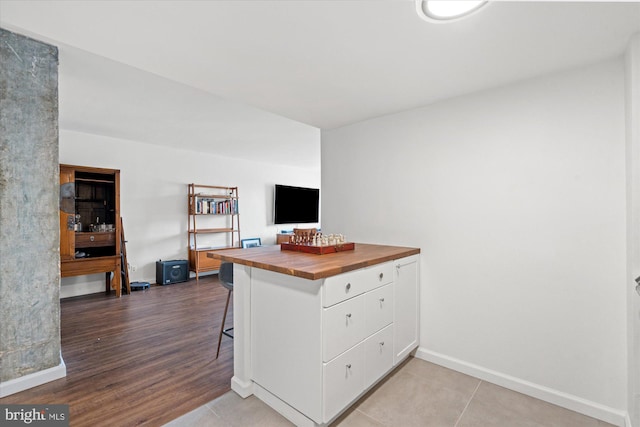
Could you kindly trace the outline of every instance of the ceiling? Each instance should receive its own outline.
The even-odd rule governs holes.
[[[259,109],[321,129],[330,129],[383,115],[423,106],[441,100],[623,55],[630,36],[640,30],[640,2],[495,1],[471,17],[447,24],[433,24],[419,19],[413,0],[163,1],[60,1],[0,0],[0,25],[59,45],[76,69],[92,65],[106,82],[100,107],[90,107],[78,92],[73,108],[69,106],[64,120],[80,128],[87,123],[112,110],[106,95],[120,92],[123,97],[132,90],[131,75],[155,74],[144,93],[137,93],[136,99],[152,98],[161,86],[175,94],[184,92],[183,112],[192,101],[200,109],[208,102],[221,112],[223,100],[258,115]],[[176,107],[158,107],[159,102],[133,103],[138,115],[144,109],[149,117],[148,131],[162,136],[167,131],[153,124],[159,117],[176,116]],[[131,103],[119,101],[121,110]],[[130,134],[123,125],[123,138]],[[233,135],[233,128],[225,128],[228,135]]]

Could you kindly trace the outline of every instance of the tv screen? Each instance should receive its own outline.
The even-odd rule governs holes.
[[[288,186],[275,184],[274,209],[274,224],[280,224],[317,223],[319,219],[319,189]]]

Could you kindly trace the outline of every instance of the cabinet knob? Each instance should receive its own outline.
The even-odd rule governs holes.
[[[351,284],[349,283],[347,283],[345,287],[347,292],[348,291],[349,291],[351,287]]]
[[[379,275],[379,279],[382,280],[384,275],[385,274],[381,273]]]
[[[352,314],[351,313],[347,313],[346,316],[347,318],[351,318]]]
[[[384,344],[384,340],[383,342],[380,342],[380,346],[384,346],[385,342]]]
[[[92,241],[92,243],[95,239],[96,238],[92,235],[91,237],[90,235],[90,241]]]
[[[380,301],[381,303],[385,301],[385,299],[384,298],[380,298]]]
[[[351,364],[347,364],[346,367],[347,369],[351,369]]]

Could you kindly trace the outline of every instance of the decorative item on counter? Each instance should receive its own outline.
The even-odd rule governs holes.
[[[341,234],[331,234],[325,235],[319,232],[315,229],[294,229],[294,234],[290,236],[289,243],[281,243],[281,250],[288,250],[318,254],[324,254],[350,250],[355,250],[355,244],[347,242],[346,237]]]
[[[74,231],[79,232],[83,231],[82,230],[81,216],[80,214],[76,214],[75,216]]]
[[[91,224],[89,230],[92,232],[112,232],[116,229],[115,228],[114,224],[108,224],[104,223],[100,224],[96,224]]]

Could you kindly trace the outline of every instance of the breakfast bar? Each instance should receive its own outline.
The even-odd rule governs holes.
[[[279,245],[211,252],[207,256],[234,264],[234,372],[231,388],[242,397],[255,395],[297,425],[313,426],[329,424],[418,347],[419,329],[419,248],[356,243],[353,250],[321,255],[282,250]]]

